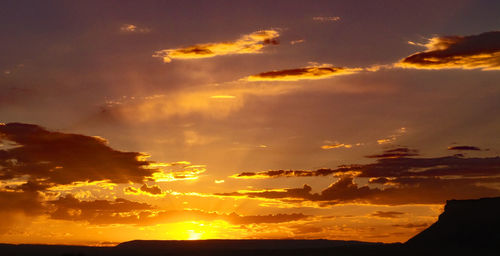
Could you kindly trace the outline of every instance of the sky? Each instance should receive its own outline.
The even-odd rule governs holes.
[[[437,220],[447,200],[500,196],[500,2],[471,0],[433,1],[212,1],[4,1],[0,2],[0,222],[0,243],[110,245],[133,239],[328,239],[402,243]]]

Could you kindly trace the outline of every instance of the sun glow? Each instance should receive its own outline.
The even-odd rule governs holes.
[[[203,233],[199,233],[193,230],[188,230],[188,236],[189,234],[188,240],[200,240],[202,237]]]
[[[216,220],[214,221],[194,221],[180,222],[172,224],[171,228],[172,232],[167,235],[168,239],[181,240],[191,240],[214,239],[218,239],[230,237],[233,235],[225,233],[231,229],[231,225],[224,221]]]

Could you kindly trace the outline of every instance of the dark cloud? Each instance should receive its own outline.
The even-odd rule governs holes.
[[[128,187],[125,188],[124,191],[129,194],[141,194],[141,192],[146,194],[155,196],[156,195],[163,195],[163,193],[160,187],[157,185],[148,186],[147,184],[143,184],[140,188]]]
[[[481,149],[477,147],[473,146],[467,146],[463,145],[465,146],[452,146],[448,147],[448,150],[453,150],[470,151],[480,151]]]
[[[425,223],[410,223],[406,224],[395,224],[391,226],[395,227],[406,228],[412,229],[416,228],[418,229],[422,229],[427,227],[431,224]]]
[[[369,158],[396,158],[412,156],[417,156],[419,155],[417,150],[407,148],[403,147],[399,147],[401,148],[398,148],[386,150],[381,154],[369,155],[365,157]]]
[[[33,191],[2,191],[0,188],[0,212],[17,213],[22,213],[25,215],[30,215],[32,216],[42,214],[44,211],[44,207],[42,203],[43,198],[42,195],[37,192]],[[2,223],[1,219],[0,223]]]
[[[469,69],[500,70],[500,31],[484,32],[478,35],[462,36],[457,36],[435,37],[430,39],[428,44],[426,44],[427,50],[423,52],[419,52],[403,59],[398,65],[409,68],[426,69],[445,69],[450,68]]]
[[[153,174],[156,170],[146,168],[150,162],[143,160],[147,155],[136,152],[123,152],[110,148],[102,138],[82,135],[48,131],[41,127],[36,125],[17,123],[11,123],[4,125],[0,125],[0,140],[15,143],[16,147],[0,150],[0,179],[4,180],[29,176],[30,180],[42,181],[46,184],[69,184],[79,181],[95,181],[108,180],[115,183],[141,182]]]
[[[399,148],[394,150],[389,150],[379,155],[371,155],[379,158],[375,163],[360,165],[361,164],[345,165],[341,166],[335,169],[322,168],[314,171],[300,170],[274,170],[258,172],[245,172],[238,174],[232,175],[233,178],[247,179],[285,177],[298,177],[327,176],[333,174],[337,174],[353,172],[357,173],[357,177],[379,178],[420,176],[421,177],[452,176],[470,177],[481,176],[493,176],[500,175],[500,157],[474,158],[465,158],[461,155],[430,158],[416,158],[404,157],[404,155],[415,155],[417,151],[403,148]],[[372,179],[373,183],[378,183],[376,179]]]
[[[18,123],[0,124],[0,143],[5,145],[0,151],[0,211],[5,218],[21,213],[27,216],[41,215],[50,212],[53,218],[62,219],[95,218],[125,212],[152,209],[150,205],[119,199],[114,201],[98,200],[91,202],[82,202],[69,195],[47,203],[47,198],[54,198],[58,194],[50,190],[51,187],[71,185],[77,182],[84,182],[103,181],[113,183],[142,182],[150,177],[156,170],[146,168],[151,162],[143,160],[147,155],[136,152],[123,152],[110,148],[104,139],[97,137],[49,131],[36,125]],[[157,192],[157,186],[145,186],[140,188],[151,193]]]
[[[370,216],[378,217],[383,218],[399,218],[406,213],[403,212],[391,211],[377,211],[373,213]]]
[[[417,176],[424,177],[447,176],[476,177],[474,176],[495,176],[500,175],[500,157],[478,158],[464,158],[460,156],[445,156],[447,157],[425,158],[394,158],[378,159],[376,163],[356,166],[356,170],[361,172],[358,177],[412,177]]]
[[[247,77],[246,80],[251,81],[295,81],[300,80],[307,79],[311,80],[328,78],[334,76],[340,75],[351,74],[359,71],[359,69],[352,69],[341,67],[335,67],[327,65],[323,66],[313,66],[301,68],[281,70],[270,71],[261,73]]]
[[[330,175],[336,172],[339,172],[338,169],[333,169],[323,168],[316,170],[312,171],[308,170],[273,170],[257,172],[243,172],[239,174],[232,175],[231,178],[244,179],[254,179],[266,178],[289,177],[304,177],[321,176],[325,176]]]
[[[500,189],[494,185],[500,181],[500,157],[478,158],[465,158],[461,156],[452,156],[429,158],[412,158],[406,156],[415,155],[417,151],[404,148],[398,148],[385,151],[382,155],[378,155],[375,163],[360,165],[345,165],[335,169],[321,169],[314,171],[281,171],[248,172],[231,176],[238,178],[306,177],[313,176],[325,176],[334,174],[341,177],[320,193],[311,193],[311,187],[305,184],[303,188],[289,188],[278,190],[272,190],[223,193],[217,194],[223,196],[241,196],[257,198],[269,198],[292,202],[301,201],[318,201],[324,206],[341,203],[365,203],[395,205],[402,204],[440,204],[451,198],[463,199],[496,196],[500,195]],[[355,182],[355,178],[369,178],[368,185],[360,186]]]
[[[303,188],[291,188],[280,190],[275,190],[222,193],[216,194],[220,196],[243,196],[253,198],[258,198],[279,199],[287,202],[316,201],[322,206],[327,206],[344,203],[365,203],[387,205],[418,204],[441,204],[452,198],[455,199],[465,199],[485,197],[491,197],[500,195],[500,190],[479,185],[494,182],[499,182],[500,178],[457,179],[425,178],[404,178],[391,180],[392,185],[385,188],[374,188],[367,186],[360,186],[354,182],[354,177],[347,175],[340,178],[320,193],[311,193],[311,187],[305,184]]]

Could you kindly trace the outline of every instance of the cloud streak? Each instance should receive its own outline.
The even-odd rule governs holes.
[[[351,74],[361,71],[361,69],[356,68],[352,68],[336,67],[329,65],[322,65],[318,66],[310,66],[302,68],[279,70],[269,71],[249,76],[243,79],[247,81],[289,81],[310,80],[314,80],[330,78],[335,76]]]
[[[153,57],[163,58],[162,59],[164,63],[168,63],[175,59],[194,59],[209,58],[217,56],[241,54],[252,54],[261,53],[263,48],[267,45],[274,45],[279,44],[278,38],[280,33],[276,30],[261,30],[240,37],[239,39],[233,41],[210,43],[199,44],[186,47],[167,49],[156,51]]]

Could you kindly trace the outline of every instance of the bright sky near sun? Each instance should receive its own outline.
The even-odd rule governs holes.
[[[436,221],[446,200],[500,196],[500,84],[500,2],[469,0],[421,1],[199,1],[1,1],[0,8],[0,164],[0,243],[47,243],[107,245],[134,239],[226,239],[293,238],[403,242]]]

